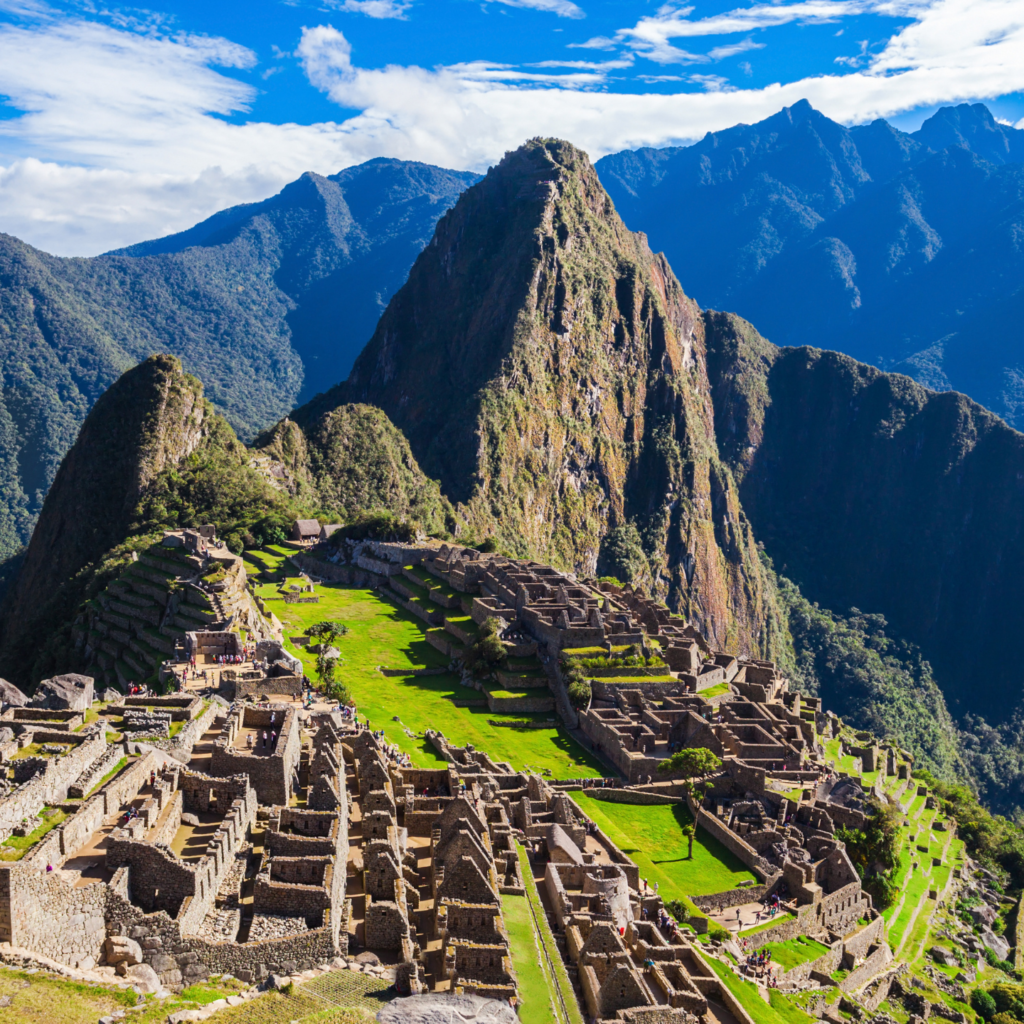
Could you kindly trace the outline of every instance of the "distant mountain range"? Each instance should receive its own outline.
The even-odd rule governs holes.
[[[394,291],[401,285],[439,217],[478,176],[411,162],[376,159],[327,178],[307,173],[268,200],[223,211],[186,232],[94,258],[58,259],[9,236],[0,235],[0,366],[4,384],[0,400],[0,560],[25,545],[58,466],[93,403],[121,373],[156,351],[175,354],[203,380],[206,395],[246,440],[287,413],[297,402],[345,377]]]
[[[705,307],[737,311],[777,345],[809,345],[841,351],[873,364],[910,375],[929,388],[961,390],[1018,427],[1024,423],[1024,132],[998,123],[981,103],[941,109],[912,134],[900,132],[883,120],[848,129],[824,116],[803,101],[761,122],[709,134],[694,146],[619,153],[598,161],[597,170],[627,225],[647,233],[654,250],[663,250],[685,288]]]

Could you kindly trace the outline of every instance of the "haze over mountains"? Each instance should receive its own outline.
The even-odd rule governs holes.
[[[710,134],[694,146],[620,153],[597,161],[598,172],[627,224],[648,233],[653,249],[663,250],[679,278],[703,306],[739,312],[776,344],[827,347],[911,376],[930,388],[962,390],[1015,425],[1024,427],[1024,245],[1024,131],[998,124],[983,104],[943,108],[910,135],[881,120],[847,129],[801,102],[761,122]]]
[[[207,396],[243,438],[250,439],[306,397],[344,378],[441,214],[477,175],[408,162],[377,159],[327,178],[307,173],[266,202],[231,208],[181,234],[96,258],[57,258],[0,234],[0,363],[4,384],[0,405],[0,560],[25,545],[54,475],[93,402],[125,370],[156,351],[175,354],[204,381]]]

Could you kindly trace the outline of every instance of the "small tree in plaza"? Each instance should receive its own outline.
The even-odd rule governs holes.
[[[308,629],[308,636],[319,642],[315,672],[322,690],[329,696],[335,697],[341,702],[347,698],[347,688],[337,678],[337,666],[343,662],[334,645],[337,640],[348,632],[347,626],[339,622],[325,621],[314,624]]]
[[[681,749],[657,765],[658,774],[683,774],[682,784],[698,809],[703,802],[711,783],[707,777],[721,766],[722,760],[710,749],[702,747]],[[692,851],[696,822],[683,828],[683,833],[688,841],[688,859],[692,859]]]

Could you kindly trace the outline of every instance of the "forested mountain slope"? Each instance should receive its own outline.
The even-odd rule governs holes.
[[[929,391],[903,375],[884,373],[843,355],[811,348],[779,348],[765,341],[749,324],[729,314],[706,312],[709,369],[720,452],[738,479],[740,496],[755,531],[780,572],[796,582],[808,599],[838,611],[853,607],[883,614],[897,635],[921,647],[956,717],[972,711],[997,720],[1008,718],[1019,701],[1019,637],[1024,634],[1024,608],[1018,582],[1024,572],[1024,436],[960,393]]]
[[[45,254],[9,236],[0,235],[0,467],[0,560],[26,543],[56,470],[92,404],[122,372],[157,351],[175,354],[204,382],[206,395],[246,439],[277,420],[322,382],[342,379],[373,330],[381,311],[434,229],[437,218],[477,176],[409,162],[376,159],[327,178],[308,173],[267,201],[226,210],[184,233],[95,258],[64,259]]]
[[[737,311],[777,343],[835,349],[885,368],[897,368],[933,388],[961,390],[1016,425],[1024,424],[1024,366],[1024,330],[1019,312],[1024,302],[1024,132],[998,123],[982,104],[942,109],[910,135],[881,120],[848,129],[801,102],[759,123],[711,133],[694,146],[620,153],[598,161],[598,171],[628,226],[648,233],[653,249],[662,249],[682,283],[704,306]]]

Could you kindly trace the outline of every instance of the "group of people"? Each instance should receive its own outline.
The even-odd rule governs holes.
[[[772,970],[772,953],[770,949],[764,948],[749,955],[746,959],[746,964],[758,979],[766,979],[768,988],[776,987],[777,983]]]
[[[264,729],[261,735],[258,733],[249,733],[246,739],[248,750],[259,749],[272,749],[276,743],[277,735],[276,730],[271,729],[268,742],[268,732]]]

